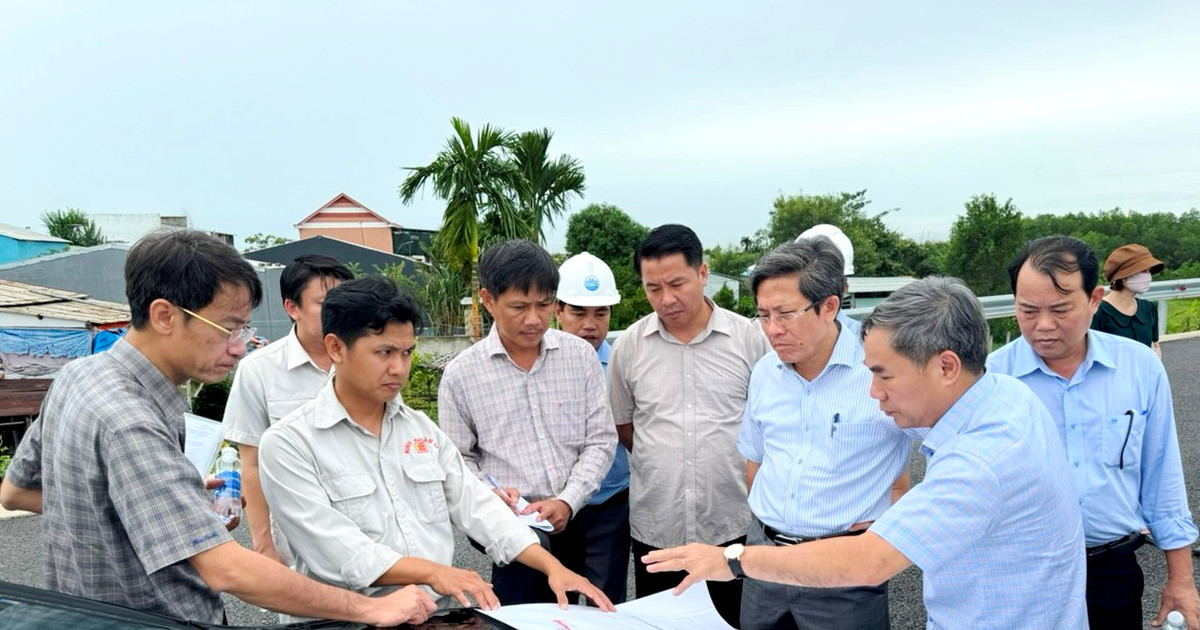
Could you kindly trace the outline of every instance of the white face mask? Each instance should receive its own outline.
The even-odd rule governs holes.
[[[1126,278],[1124,282],[1126,288],[1131,292],[1135,294],[1140,294],[1144,293],[1149,289],[1151,281],[1151,273],[1147,271],[1143,271]]]

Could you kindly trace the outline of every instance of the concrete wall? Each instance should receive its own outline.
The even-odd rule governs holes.
[[[15,262],[65,250],[70,245],[66,243],[33,241],[15,239],[5,236],[0,236],[0,264]]]

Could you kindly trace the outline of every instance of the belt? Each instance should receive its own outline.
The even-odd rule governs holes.
[[[1118,553],[1132,553],[1138,549],[1146,543],[1146,536],[1140,532],[1133,532],[1123,537],[1115,540],[1098,546],[1086,548],[1086,554],[1089,558],[1107,554]]]
[[[777,545],[788,546],[826,539],[839,537],[860,535],[866,532],[867,528],[856,530],[846,531],[823,536],[811,537],[806,537],[794,536],[780,532],[769,526],[763,524],[763,528],[765,536]]]

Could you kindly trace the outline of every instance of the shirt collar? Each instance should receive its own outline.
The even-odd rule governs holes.
[[[497,327],[493,324],[487,337],[480,341],[487,355],[492,357],[499,356],[508,357],[508,354],[500,338]],[[546,351],[560,348],[561,342],[557,334],[567,334],[553,329],[548,329],[543,336],[540,346],[539,357],[544,357]]]
[[[124,367],[140,385],[148,391],[152,399],[163,412],[170,416],[187,411],[187,401],[179,388],[172,384],[160,368],[125,339],[121,338],[105,352],[116,362]]]
[[[838,365],[852,367],[862,364],[865,359],[861,344],[854,333],[850,331],[849,326],[842,324],[840,328],[833,351],[821,373],[824,374],[831,366]],[[776,368],[795,370],[791,365],[785,365],[773,349],[770,354],[774,357]]]
[[[997,386],[997,380],[994,375],[985,372],[975,383],[971,385],[938,420],[925,436],[920,449],[930,456],[937,451],[943,444],[964,431],[968,422],[976,410],[991,394]]]
[[[1026,339],[1023,337],[1018,339],[1014,348],[1013,372],[1012,376],[1019,378],[1040,370],[1048,375],[1059,376],[1050,369],[1042,358],[1038,356]],[[1076,373],[1086,375],[1094,363],[1098,363],[1110,369],[1115,369],[1116,365],[1106,339],[1089,328],[1087,332],[1087,350],[1083,361]]]
[[[342,422],[352,423],[348,413],[337,397],[333,377],[322,388],[314,399],[314,403],[317,407],[313,425],[316,429],[328,429]],[[399,396],[386,403],[384,414],[385,423],[402,411],[403,407]]]
[[[289,371],[305,364],[308,363],[320,370],[311,357],[303,347],[298,338],[295,325],[294,325],[283,341],[285,345],[284,350],[285,367]]]
[[[690,343],[696,343],[702,341],[714,332],[728,336],[732,336],[732,323],[729,318],[731,314],[715,304],[709,297],[705,296],[704,301],[712,310],[711,315],[705,327]],[[651,318],[650,324],[643,333],[644,337],[655,333],[660,334],[664,339],[676,340],[664,327],[660,317],[655,313]]]

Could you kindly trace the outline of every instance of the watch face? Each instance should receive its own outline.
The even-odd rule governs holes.
[[[742,544],[734,544],[725,548],[723,552],[724,557],[729,560],[739,559],[743,551],[744,547]]]

